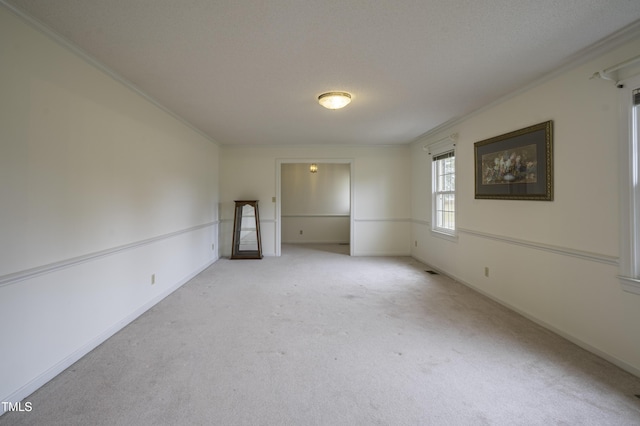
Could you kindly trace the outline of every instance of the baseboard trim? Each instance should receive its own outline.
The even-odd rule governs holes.
[[[150,309],[196,276],[217,261],[218,257],[198,268],[187,276],[141,306],[130,314],[120,320],[57,363],[11,394],[3,398],[2,401],[16,403],[22,401],[38,389],[68,368],[80,359],[121,330]],[[0,417],[6,412],[3,405],[0,409]]]
[[[71,267],[101,258],[151,244],[163,240],[218,224],[218,220],[165,234],[131,243],[103,250],[48,264],[1,276],[0,277],[0,287],[10,285],[22,281]]]
[[[359,257],[410,257],[411,255],[410,251],[403,251],[401,252],[356,252],[355,251],[354,256]]]
[[[474,286],[462,279],[438,268],[433,267],[426,261],[415,256],[411,256],[416,260],[425,264],[442,275],[446,276],[480,294],[486,297],[548,330],[586,350],[591,353],[600,357],[633,375],[640,378],[640,369],[608,353],[603,351],[548,323],[480,289]]]

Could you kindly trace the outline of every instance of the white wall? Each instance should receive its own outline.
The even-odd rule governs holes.
[[[0,257],[0,324],[3,330],[0,342],[0,401],[19,401],[216,259],[217,247],[218,146],[0,6]],[[151,274],[155,274],[155,284],[151,284]]]
[[[278,162],[307,162],[311,159],[318,163],[329,163],[344,160],[352,161],[352,207],[353,224],[351,244],[354,255],[410,255],[409,245],[411,224],[410,217],[410,168],[409,147],[355,147],[330,145],[314,146],[272,146],[222,147],[220,165],[221,195],[221,232],[220,236],[222,253],[228,256],[231,251],[231,240],[233,224],[233,199],[259,199],[263,250],[267,256],[276,254],[277,204],[271,201],[277,194],[276,183],[276,168]]]
[[[317,163],[318,170],[315,174],[309,171],[310,163],[286,163],[281,165],[281,230],[283,243],[349,243],[350,235],[350,164]]]
[[[230,255],[234,199],[259,199],[265,255],[276,254],[277,205],[276,168],[281,160],[313,159],[320,163],[349,159],[353,168],[353,213],[352,246],[355,255],[412,255],[640,375],[640,340],[636,331],[640,320],[640,296],[623,292],[616,279],[618,254],[617,91],[610,83],[587,79],[594,72],[638,54],[639,40],[477,114],[432,138],[458,131],[458,242],[434,238],[430,232],[430,163],[422,147],[429,140],[402,147],[301,146],[297,147],[219,147],[0,7],[0,291],[0,354],[0,400],[20,400],[216,259],[219,238],[223,254]],[[550,119],[555,121],[555,202],[475,200],[473,196],[473,142]],[[484,267],[490,267],[490,278],[483,277]],[[218,209],[223,220],[218,234]]]
[[[486,109],[430,138],[412,144],[412,241],[412,255],[537,321],[640,376],[640,340],[637,327],[640,322],[640,296],[622,291],[617,278],[619,224],[618,157],[619,129],[618,90],[612,82],[588,79],[593,73],[635,56],[640,49],[639,39],[584,65],[563,73],[548,81]],[[533,201],[480,200],[474,198],[474,143],[547,120],[554,120],[555,200],[551,202]],[[458,242],[453,242],[432,236],[429,230],[430,212],[430,160],[421,146],[455,132],[460,134],[456,149]],[[484,277],[484,267],[489,267],[489,278]]]

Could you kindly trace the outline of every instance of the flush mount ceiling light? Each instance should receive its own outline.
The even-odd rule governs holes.
[[[318,102],[324,107],[328,109],[339,109],[344,107],[351,102],[351,94],[344,92],[329,92],[321,94],[318,98]]]

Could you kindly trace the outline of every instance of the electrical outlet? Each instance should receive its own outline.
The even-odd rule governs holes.
[[[484,269],[484,275],[485,277],[489,277],[489,269],[490,268],[486,267]]]
[[[275,203],[276,201],[276,197],[272,197],[272,202]]]
[[[301,235],[303,235],[303,230],[300,230],[299,233]]]
[[[155,274],[152,274],[151,277],[151,283],[152,285],[155,284]]]
[[[215,250],[215,244],[212,244],[211,247],[212,251]]]

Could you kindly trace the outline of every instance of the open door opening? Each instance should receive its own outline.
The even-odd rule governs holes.
[[[344,251],[352,254],[352,185],[352,165],[349,160],[336,162],[332,160],[305,161],[297,160],[289,162],[282,161],[277,168],[278,172],[277,221],[277,240],[276,255],[281,255],[281,244],[318,244],[347,246]]]

